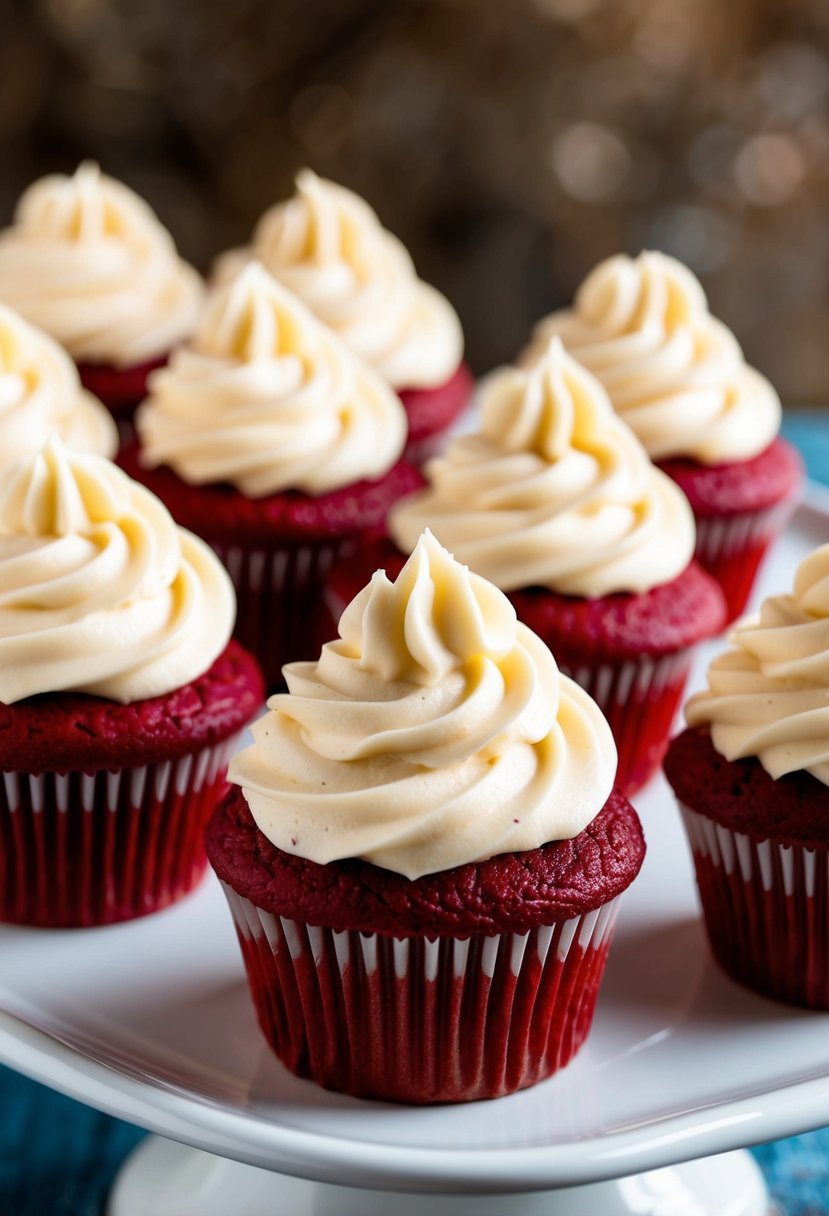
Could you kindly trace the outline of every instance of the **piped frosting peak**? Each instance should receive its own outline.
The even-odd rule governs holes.
[[[467,565],[505,590],[542,586],[560,593],[594,597],[617,592],[642,592],[673,579],[687,567],[694,549],[694,525],[689,505],[679,489],[654,467],[634,435],[614,413],[601,384],[565,352],[559,339],[553,338],[544,356],[530,369],[506,368],[488,378],[481,396],[481,431],[452,440],[444,456],[427,464],[428,487],[395,505],[388,522],[391,534],[403,551],[409,551],[425,525]]]

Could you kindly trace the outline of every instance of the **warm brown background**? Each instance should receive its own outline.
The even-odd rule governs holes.
[[[35,176],[90,156],[145,195],[170,227],[184,253],[204,270],[219,249],[244,240],[261,209],[290,191],[293,172],[304,163],[359,190],[412,249],[421,273],[447,291],[463,317],[471,360],[479,371],[513,356],[538,314],[565,300],[592,263],[611,251],[657,247],[679,255],[702,277],[716,311],[735,329],[751,360],[773,377],[788,403],[829,402],[829,2],[820,0],[194,0],[0,0],[0,124],[4,169],[0,186],[0,223],[8,222],[18,192]]]

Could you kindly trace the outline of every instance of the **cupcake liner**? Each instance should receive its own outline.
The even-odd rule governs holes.
[[[646,655],[617,664],[602,663],[596,666],[584,664],[571,666],[564,662],[559,663],[560,670],[574,680],[591,695],[607,718],[618,749],[617,787],[627,795],[639,789],[659,767],[667,747],[672,725],[688,677],[692,656],[689,648],[655,659]]]
[[[760,563],[771,544],[782,530],[796,505],[796,499],[791,497],[762,511],[741,513],[733,516],[717,516],[696,518],[697,536],[695,558],[719,583],[726,598],[729,623],[743,613],[751,593]]]
[[[288,1069],[327,1088],[354,1095],[411,1103],[440,1103],[492,1098],[532,1085],[566,1065],[588,1034],[621,897],[583,915],[521,934],[399,938],[315,927],[267,913],[222,883],[235,923],[260,1025],[271,1046]]]
[[[55,928],[100,925],[136,918],[165,907],[195,888],[207,866],[202,837],[205,823],[226,790],[226,765],[238,741],[239,735],[174,760],[111,771],[83,772],[4,773],[0,797],[0,921]]]
[[[768,839],[759,841],[727,828],[679,803],[692,852],[709,941],[715,957],[730,976],[759,993],[793,1004],[829,1010],[829,849],[782,845]]]
[[[272,689],[283,684],[281,668],[287,662],[315,657],[320,647],[318,617],[325,581],[331,568],[353,544],[353,538],[341,538],[302,545],[278,544],[273,545],[209,542],[229,572],[236,591],[237,613],[234,636],[257,657],[264,672],[266,687]]]

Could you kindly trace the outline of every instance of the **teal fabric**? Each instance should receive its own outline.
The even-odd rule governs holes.
[[[8,1070],[0,1067],[0,1216],[103,1216],[105,1196],[120,1163],[145,1133],[75,1102]],[[829,1128],[756,1148],[755,1154],[766,1176],[775,1201],[788,1216],[824,1216],[829,1210]],[[829,485],[829,414],[818,410],[787,413],[783,431],[803,450],[810,476]]]

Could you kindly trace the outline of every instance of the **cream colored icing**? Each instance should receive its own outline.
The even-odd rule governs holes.
[[[324,645],[318,662],[292,663],[284,669],[289,692],[269,699],[269,712],[253,726],[254,744],[232,759],[229,778],[241,786],[258,827],[280,849],[322,863],[358,856],[412,879],[506,852],[518,852],[577,835],[599,812],[611,791],[616,769],[616,750],[608,725],[590,696],[558,670],[550,652],[535,634],[517,621],[512,606],[500,591],[459,564],[426,532],[393,584],[381,570],[347,607],[339,623],[339,639]]]
[[[0,233],[0,298],[61,343],[77,362],[102,362],[121,367],[137,364],[164,355],[192,331],[203,296],[203,284],[197,272],[178,257],[173,241],[147,204],[125,185],[101,173],[96,165],[85,161],[72,176],[50,175],[32,184],[19,200],[13,226]]]
[[[82,389],[76,368],[64,350],[44,333],[27,323],[11,309],[0,303],[0,461],[4,465],[41,449],[51,435],[57,435],[70,449],[113,457],[118,447],[117,427],[110,414],[94,396]]]
[[[713,660],[708,671],[708,688],[691,698],[686,708],[686,719],[691,726],[710,723],[712,741],[717,751],[729,760],[756,755],[765,770],[775,779],[794,771],[807,771],[825,784],[829,784],[829,545],[820,546],[803,560],[796,571],[792,593],[769,597],[762,605],[759,616],[745,619],[729,635],[730,648]]]
[[[136,424],[143,445],[142,459],[149,465],[167,464],[193,485],[228,481],[252,498],[291,488],[315,495],[385,474],[401,455],[407,436],[406,416],[398,397],[378,374],[360,361],[289,292],[254,261],[211,295],[192,342],[176,351],[168,366],[149,377],[150,397],[137,413]]]
[[[389,517],[389,532],[400,548],[409,553],[425,525],[463,562],[505,591],[540,585],[564,594],[595,597],[617,592],[644,592],[679,575],[692,559],[695,537],[692,513],[683,493],[651,463],[635,436],[615,414],[601,385],[566,353],[558,339],[553,339],[545,356],[529,369],[505,368],[488,379],[481,396],[481,431],[453,439],[443,456],[426,465],[428,486],[396,504]]]
[[[657,252],[645,252],[634,259],[619,254],[598,265],[578,290],[573,308],[559,311],[541,321],[521,361],[528,364],[544,354],[553,334],[561,338],[566,348],[603,383],[615,408],[640,439],[653,460],[682,455],[709,465],[750,459],[768,447],[780,428],[781,409],[778,395],[764,376],[746,364],[739,345],[730,331],[710,314],[703,288],[691,272],[677,260]]]
[[[218,261],[217,274],[221,279],[238,268],[239,263],[254,256],[308,306],[329,327],[396,388],[429,388],[445,383],[460,364],[464,341],[458,316],[445,297],[417,277],[412,260],[402,243],[382,226],[375,212],[355,193],[318,177],[307,169],[298,173],[296,195],[266,211],[258,223],[249,249],[231,251]]]
[[[25,457],[5,470],[0,487],[0,701],[9,704],[38,693],[77,690],[125,703],[167,693],[201,675],[225,647],[236,615],[233,588],[220,562],[203,542],[176,526],[163,504],[103,457],[70,453],[54,438],[35,456]]]

